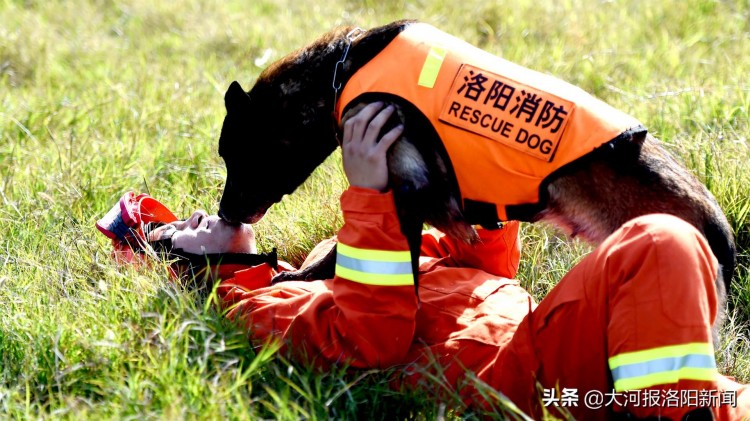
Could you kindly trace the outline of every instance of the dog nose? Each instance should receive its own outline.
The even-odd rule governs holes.
[[[231,225],[237,225],[237,226],[241,224],[241,221],[230,217],[231,216],[228,216],[224,210],[220,208],[218,214],[218,215],[222,220]]]

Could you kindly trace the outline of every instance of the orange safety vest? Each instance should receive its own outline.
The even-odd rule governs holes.
[[[468,204],[489,204],[498,221],[530,218],[534,212],[523,215],[521,209],[535,209],[540,201],[540,187],[545,179],[556,170],[630,130],[645,132],[639,121],[591,96],[579,88],[548,75],[531,70],[497,57],[426,24],[412,24],[397,36],[385,49],[353,75],[342,91],[335,111],[339,123],[345,107],[363,93],[385,93],[399,96],[416,106],[431,122],[445,146],[456,175],[465,210]]]

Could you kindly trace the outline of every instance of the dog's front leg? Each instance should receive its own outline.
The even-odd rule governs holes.
[[[335,272],[336,256],[336,247],[331,247],[329,251],[320,258],[307,264],[301,269],[294,271],[288,271],[282,272],[274,276],[271,281],[272,284],[288,281],[307,281],[329,279],[333,278]]]

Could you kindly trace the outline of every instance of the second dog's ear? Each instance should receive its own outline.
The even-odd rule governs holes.
[[[250,98],[237,81],[233,81],[230,85],[225,95],[225,106],[228,114],[229,113],[241,112],[242,110],[246,110],[250,103]]]

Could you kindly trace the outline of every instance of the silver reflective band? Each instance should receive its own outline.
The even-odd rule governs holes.
[[[377,274],[412,274],[411,262],[389,262],[366,260],[362,260],[339,254],[337,256],[337,265],[353,270]]]

